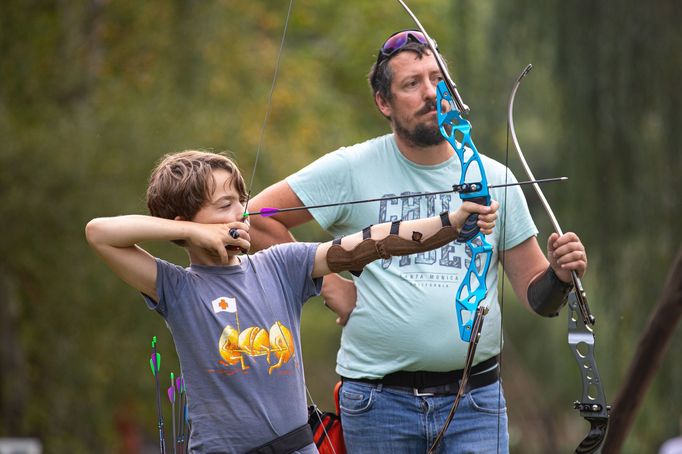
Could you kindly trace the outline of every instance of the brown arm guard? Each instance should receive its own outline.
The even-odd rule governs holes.
[[[402,256],[431,250],[445,245],[456,239],[459,231],[451,225],[448,212],[444,212],[440,214],[442,228],[430,237],[423,239],[421,232],[413,231],[412,240],[401,238],[398,234],[400,221],[392,222],[390,234],[381,240],[375,240],[371,238],[371,225],[363,230],[363,241],[352,250],[348,251],[341,246],[341,238],[335,239],[326,256],[329,269],[334,272],[349,271],[354,275],[359,276],[363,268],[371,262],[380,258],[387,259],[393,256]]]

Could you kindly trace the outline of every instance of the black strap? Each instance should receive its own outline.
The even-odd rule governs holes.
[[[443,227],[450,226],[451,226],[451,224],[448,211],[443,211],[440,215],[441,223]]]
[[[310,426],[307,422],[306,424],[283,435],[267,443],[250,450],[247,454],[288,454],[301,449],[313,443],[314,441],[312,431]]]
[[[399,232],[399,227],[401,223],[401,220],[396,220],[391,223],[390,232],[390,234],[397,235]]]
[[[371,230],[372,224],[364,229],[363,230],[363,239],[366,239],[371,237]],[[343,236],[340,236],[335,238],[332,242],[333,245],[340,245],[342,240]],[[361,270],[349,270],[350,273],[357,277],[359,277],[362,272],[362,268]]]

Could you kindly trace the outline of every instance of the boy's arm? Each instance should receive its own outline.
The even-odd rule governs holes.
[[[394,243],[397,247],[379,243],[391,234],[392,223],[385,223],[372,226],[370,232],[374,245],[368,245],[363,251],[359,251],[358,245],[363,242],[363,231],[342,238],[341,246],[344,251],[354,251],[347,256],[352,258],[353,266],[347,267],[337,264],[329,265],[328,254],[334,242],[323,243],[317,248],[313,270],[312,277],[319,277],[334,272],[356,269],[355,265],[360,262],[366,262],[365,258],[367,253],[373,255],[372,260],[376,260],[382,254],[379,249],[390,255],[406,255],[418,252],[424,249],[423,243],[429,244],[429,249],[434,249],[456,239],[469,214],[475,213],[479,215],[478,224],[483,234],[490,234],[495,224],[496,212],[499,205],[495,200],[490,206],[480,205],[465,201],[458,210],[447,215],[450,226],[443,226],[443,221],[439,216],[400,222],[398,232],[393,234],[403,240],[400,244]]]
[[[157,271],[155,258],[136,244],[140,242],[153,239],[159,236],[170,236],[177,240],[181,235],[170,226],[166,225],[165,220],[146,216],[129,215],[114,217],[93,219],[86,226],[86,237],[89,244],[121,279],[134,288],[158,302],[158,296],[156,292],[156,285]],[[174,234],[163,235],[164,229]]]
[[[89,243],[119,277],[134,288],[158,302],[156,290],[157,271],[155,258],[136,244],[146,241],[163,240],[182,240],[191,242],[220,257],[220,262],[226,262],[229,258],[224,244],[233,243],[243,246],[244,239],[232,240],[228,233],[231,226],[248,231],[248,226],[242,223],[218,224],[204,224],[139,215],[129,215],[94,219],[86,225],[86,236]]]

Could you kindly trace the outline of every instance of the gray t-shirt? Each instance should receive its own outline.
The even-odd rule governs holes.
[[[464,243],[454,242],[432,251],[371,262],[355,281],[357,292],[357,305],[343,331],[337,361],[337,373],[348,378],[377,378],[399,370],[445,371],[463,368],[468,344],[460,339],[455,302],[456,293],[467,272],[471,255]],[[398,195],[413,195],[406,198],[379,202],[341,206],[310,210],[320,225],[334,235],[343,235],[356,232],[371,224],[436,216],[442,211],[453,211],[462,204],[458,194],[424,195],[424,192],[446,190],[460,179],[461,165],[456,155],[438,165],[420,165],[406,159],[398,149],[393,133],[327,154],[287,179],[288,184],[305,205],[310,205]],[[513,187],[491,189],[491,196],[500,203],[496,228],[486,239],[493,247],[491,264],[486,277],[487,295],[483,303],[491,309],[485,320],[474,363],[487,359],[501,351],[501,316],[498,301],[498,251],[513,248],[537,233],[521,189]],[[481,154],[481,158],[490,186],[515,181],[514,175],[499,163]]]
[[[146,296],[147,304],[164,318],[173,337],[185,382],[192,428],[189,443],[190,450],[197,452],[241,453],[260,445],[307,423],[307,409],[300,339],[300,319],[303,302],[320,292],[321,279],[311,279],[316,243],[290,243],[276,246],[255,254],[249,259],[242,255],[240,265],[222,267],[192,265],[186,269],[157,258],[157,281],[158,305]],[[317,452],[313,444],[300,452]]]

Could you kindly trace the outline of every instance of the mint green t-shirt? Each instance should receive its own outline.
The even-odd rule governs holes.
[[[337,356],[337,373],[348,378],[378,378],[399,370],[446,371],[463,368],[468,344],[460,339],[455,306],[455,296],[469,264],[470,253],[465,245],[456,241],[438,249],[423,253],[377,261],[369,264],[355,281],[358,296],[357,305],[342,333],[340,349]],[[428,217],[456,209],[462,204],[458,194],[424,195],[420,193],[446,190],[460,180],[460,163],[456,154],[441,164],[429,166],[415,164],[404,157],[397,147],[393,133],[327,154],[288,178],[287,182],[304,204],[309,205],[400,195],[415,195],[410,198],[310,210],[322,228],[336,236],[357,232],[371,224]],[[474,364],[498,354],[501,348],[500,309],[498,303],[498,250],[512,248],[537,233],[521,189],[514,187],[491,189],[491,197],[501,203],[496,228],[486,239],[493,247],[493,256],[487,278],[488,293],[484,302],[490,309],[485,321]],[[516,181],[513,175],[501,164],[482,155],[481,159],[490,185]],[[505,232],[504,219],[508,224]]]

